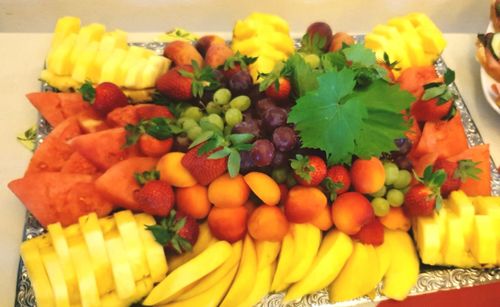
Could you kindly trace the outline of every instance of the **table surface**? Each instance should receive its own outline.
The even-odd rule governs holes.
[[[19,260],[19,247],[22,237],[23,225],[26,211],[21,203],[7,188],[7,182],[22,176],[32,154],[16,141],[16,136],[24,131],[36,122],[37,112],[27,101],[24,94],[39,90],[40,86],[38,79],[50,41],[50,34],[40,33],[0,33],[0,68],[0,100],[3,110],[0,114],[0,143],[3,149],[0,153],[0,203],[4,209],[0,217],[0,245],[3,249],[0,253],[0,306],[11,306],[14,301],[17,272]],[[442,55],[448,66],[456,71],[456,83],[479,130],[485,143],[490,143],[491,154],[497,166],[500,164],[500,129],[498,125],[500,116],[491,109],[483,95],[480,81],[479,66],[474,56],[475,48],[475,34],[446,34],[445,37],[448,42],[448,47]],[[132,33],[128,36],[130,41],[144,41],[151,40],[155,34],[151,33]]]

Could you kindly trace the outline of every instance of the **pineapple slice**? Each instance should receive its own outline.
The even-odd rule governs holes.
[[[124,59],[118,67],[115,78],[116,82],[115,83],[120,86],[124,86],[124,84],[127,74],[131,67],[141,59],[145,58],[143,50],[144,49],[136,46],[131,46],[128,50],[126,55]]]
[[[446,46],[446,42],[440,31],[434,27],[426,26],[420,26],[416,29],[419,35],[422,40],[422,45],[425,52],[430,55],[435,57],[435,60],[439,56]]]
[[[436,212],[433,217],[421,217],[417,218],[416,223],[416,228],[414,225],[414,230],[420,257],[423,263],[433,265],[443,264],[443,258],[441,254],[441,249],[442,245],[441,236],[439,235],[440,231],[440,226]]]
[[[144,59],[139,59],[127,72],[124,82],[124,86],[129,89],[138,89],[140,88],[139,84],[142,77],[142,74],[145,69],[146,65],[148,64],[148,60]]]
[[[68,36],[51,52],[47,58],[47,69],[56,75],[65,76],[70,76],[73,66],[70,59],[77,40],[78,35],[73,33]]]
[[[76,34],[80,31],[81,23],[80,19],[76,17],[68,16],[64,16],[66,17],[59,18],[56,24],[51,44],[51,49],[56,47],[63,42],[64,39],[71,34]]]
[[[139,235],[137,224],[131,211],[125,210],[127,211],[120,211],[114,214],[114,218],[119,232],[124,244],[128,261],[132,269],[136,281],[141,280],[150,275],[150,271],[146,261],[144,248]]]
[[[60,262],[57,256],[52,247],[46,247],[41,249],[40,250],[41,258],[51,284],[56,307],[69,307],[70,305],[69,296],[67,286],[65,280],[63,271],[63,267]]]
[[[119,76],[118,76],[121,63],[124,61],[128,51],[121,49],[115,49],[112,54],[109,58],[103,65],[101,71],[99,83],[106,82],[111,82],[116,84],[118,80]]]
[[[412,66],[423,66],[432,64],[425,55],[422,45],[421,39],[418,33],[415,29],[410,21],[404,18],[394,18],[388,21],[388,25],[395,27],[401,34],[402,38],[405,42],[408,54],[408,57]]]
[[[139,79],[139,83],[137,84],[137,88],[150,88],[154,87],[158,78],[167,71],[169,67],[171,62],[166,58],[162,56],[153,55],[148,58],[146,66],[142,69],[141,75]]]
[[[162,281],[165,277],[167,273],[168,268],[167,264],[167,260],[165,256],[163,248],[160,244],[156,242],[151,232],[145,229],[145,225],[152,225],[157,224],[152,216],[145,214],[136,214],[135,219],[138,225],[139,234],[140,236],[146,252],[146,258],[148,266],[150,270],[151,276],[152,281],[156,283]]]
[[[52,72],[46,69],[41,72],[40,79],[45,81],[51,86],[60,90],[61,91],[65,92],[70,91],[70,90],[80,88],[81,84],[77,82],[69,76],[62,76],[56,75]]]
[[[99,43],[99,48],[95,59],[89,68],[89,78],[91,82],[95,84],[99,82],[102,67],[106,61],[110,58],[112,54],[115,49],[120,49],[127,50],[128,46],[126,40],[126,33],[118,30],[110,33],[105,33],[102,39]]]
[[[396,60],[400,63],[402,67],[410,67],[411,63],[408,57],[408,53],[406,45],[402,35],[398,32],[397,28],[385,25],[378,25],[373,29],[373,33],[378,34],[382,36],[387,38],[387,40],[393,42],[393,52]]]
[[[376,57],[377,61],[384,62],[384,52],[387,53],[391,61],[395,60],[395,56],[393,50],[394,49],[391,41],[390,41],[385,37],[379,34],[370,33],[365,36],[365,46],[375,52]]]
[[[460,191],[453,191],[450,195],[447,203],[449,207],[453,212],[459,216],[462,221],[463,227],[463,234],[464,232],[466,246],[469,246],[471,242],[471,237],[474,220],[475,210],[470,200],[467,196],[463,191],[459,190]]]
[[[71,75],[74,80],[80,83],[84,83],[86,80],[90,80],[90,71],[92,64],[94,61],[98,51],[99,43],[97,42],[92,42],[81,52],[80,57],[76,61]]]
[[[94,213],[90,214],[79,218],[79,225],[87,246],[90,256],[93,268],[96,275],[97,286],[99,291],[100,296],[101,296],[115,289],[113,279],[109,277],[112,276],[111,265],[107,252],[103,234],[100,226],[98,216]]]
[[[93,42],[99,42],[101,39],[105,31],[105,26],[98,23],[95,23],[82,27],[80,31],[74,48],[71,54],[70,61],[73,66],[77,60],[80,56],[80,55],[87,46],[89,44]]]
[[[138,301],[148,294],[152,290],[153,286],[153,282],[152,282],[151,278],[146,278],[142,280],[137,282],[136,287],[136,291],[132,297],[128,299],[120,299],[115,291],[109,293],[105,295],[101,298],[101,307],[127,307]]]
[[[476,215],[473,220],[475,221],[472,234],[471,253],[480,264],[495,264],[497,260],[497,246],[496,237],[492,220],[491,216],[485,215]]]
[[[444,264],[460,267],[471,267],[478,266],[477,261],[467,252],[464,233],[463,222],[461,218],[453,212],[448,211],[447,214],[446,227],[447,229],[445,238],[442,244],[442,248],[441,252],[443,256],[443,260]],[[448,210],[443,208],[441,210]]]

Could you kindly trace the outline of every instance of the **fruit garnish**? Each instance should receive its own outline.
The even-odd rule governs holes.
[[[157,242],[164,246],[173,248],[176,252],[180,254],[184,252],[192,250],[192,245],[196,242],[199,230],[196,221],[194,221],[195,226],[190,222],[188,221],[189,217],[187,216],[179,217],[175,210],[171,210],[169,215],[161,220],[160,224],[156,225],[150,225],[146,226],[147,230],[151,231]]]
[[[160,174],[159,171],[155,170],[151,170],[153,171],[145,171],[141,173],[135,173],[134,176],[135,179],[140,186],[141,186],[145,185],[148,181],[157,180],[161,179],[160,178]]]
[[[128,99],[120,87],[113,83],[109,82],[104,82],[99,84],[94,88],[92,84],[88,81],[86,81],[79,90],[84,100],[91,104],[94,109],[98,112],[102,114],[106,114],[114,109],[128,105]]]
[[[439,211],[442,206],[442,198],[440,189],[446,179],[446,174],[444,170],[440,169],[433,173],[432,166],[431,166],[427,166],[422,177],[415,176],[419,183],[410,187],[405,196],[404,205],[405,212],[411,217],[416,216],[429,216],[433,214],[434,210]]]
[[[230,71],[228,70],[235,69],[248,70],[248,66],[256,62],[257,58],[258,57],[252,57],[245,55],[241,54],[238,50],[234,55],[226,59],[224,63],[221,68],[225,71]]]
[[[33,126],[29,128],[25,131],[16,137],[19,142],[24,146],[31,151],[35,151],[36,139],[37,129],[36,125],[33,125]]]
[[[184,29],[180,28],[174,28],[174,29],[159,35],[158,38],[159,41],[168,43],[173,41],[180,40],[188,42],[193,42],[197,40],[198,36]]]
[[[301,185],[310,186],[317,186],[322,182],[326,175],[327,171],[325,162],[319,157],[311,155],[305,156],[297,154],[295,159],[291,159],[291,167],[294,171],[294,175],[297,180]]]
[[[142,120],[136,125],[128,124],[124,127],[127,133],[125,147],[128,147],[136,144],[140,137],[145,134],[149,135],[159,140],[165,140],[169,138],[175,134],[182,132],[182,129],[171,123],[172,122],[168,119],[160,117],[156,117],[148,120]]]
[[[192,80],[191,90],[194,97],[202,97],[205,89],[212,90],[218,88],[219,84],[215,77],[214,70],[208,66],[201,68],[197,62],[194,61],[192,62],[193,72],[181,69],[179,70],[179,74]]]
[[[469,178],[476,180],[480,180],[479,179],[478,175],[483,171],[476,166],[481,162],[475,162],[469,159],[461,160],[457,162],[452,161],[443,158],[439,158],[434,164],[433,169],[434,171],[439,170],[443,170],[446,174],[447,178],[446,179],[441,187],[441,195],[446,198],[451,192],[459,189],[461,183],[465,181]]]
[[[322,183],[323,186],[329,194],[330,201],[334,201],[338,195],[348,191],[351,185],[351,180],[349,172],[345,166],[341,165],[334,165],[328,169],[326,176]]]

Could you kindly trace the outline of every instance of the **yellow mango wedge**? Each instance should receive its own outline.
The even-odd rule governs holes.
[[[256,274],[256,279],[251,291],[247,298],[245,299],[236,306],[240,307],[249,307],[253,306],[258,303],[261,299],[269,293],[270,288],[276,265],[275,263],[271,263],[259,269]]]

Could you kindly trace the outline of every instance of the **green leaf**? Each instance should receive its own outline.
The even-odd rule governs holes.
[[[323,55],[322,54],[321,61],[322,65],[325,71],[325,72],[334,71],[338,71],[344,68],[347,64],[347,60],[345,56],[342,52],[330,52]]]
[[[285,65],[286,66],[286,70],[290,71],[290,80],[295,93],[296,97],[302,97],[308,91],[316,89],[318,85],[317,78],[317,74],[305,61],[298,53],[295,53],[291,56],[290,56]]]
[[[124,145],[124,148],[126,148],[136,144],[139,139],[140,136],[144,133],[143,129],[140,125],[136,125],[128,124],[124,127],[126,131],[126,141]]]
[[[227,148],[229,147],[225,147],[213,153],[207,158],[210,159],[218,159],[223,158],[227,156],[231,153],[231,149]]]
[[[215,133],[213,134],[222,134],[222,131],[219,126],[216,125],[206,120],[201,120],[199,123],[199,124],[203,131],[211,131]]]
[[[216,137],[214,137],[205,142],[198,150],[197,154],[200,156],[207,153],[220,146],[220,142],[218,138]]]
[[[229,135],[229,139],[231,143],[232,144],[236,145],[237,144],[244,144],[249,142],[253,140],[256,137],[252,134],[248,133],[242,133],[238,134],[233,134]]]
[[[140,122],[144,127],[144,131],[148,134],[159,140],[164,140],[170,138],[173,134],[172,130],[170,129],[169,120],[165,118],[159,117],[155,118]]]
[[[253,145],[254,144],[236,144],[231,147],[241,152],[242,151],[248,151],[252,149]]]
[[[189,147],[189,149],[190,149],[204,142],[205,142],[213,136],[214,136],[214,132],[212,131],[204,131],[193,141]]]
[[[36,124],[29,128],[21,134],[16,137],[19,142],[24,146],[31,151],[35,151],[36,139],[37,130],[37,126]]]
[[[238,175],[240,169],[241,157],[238,151],[234,149],[231,149],[231,153],[229,155],[228,162],[227,167],[228,165],[228,170],[230,177],[234,177]]]
[[[150,170],[152,171],[145,171],[141,173],[136,172],[135,174],[134,172],[134,177],[137,183],[141,186],[142,186],[149,181],[158,180],[159,180],[160,176],[160,175],[159,171],[155,170]]]
[[[95,95],[96,93],[94,88],[91,82],[89,81],[85,81],[85,82],[80,88],[78,91],[82,94],[82,98],[86,101],[91,104],[93,104],[95,99]]]
[[[444,84],[440,84],[439,86],[435,86],[433,87],[427,88],[422,96],[421,100],[430,100],[430,99],[438,97],[444,94],[447,90],[447,86]]]
[[[448,68],[445,73],[444,76],[444,82],[447,86],[448,85],[454,82],[455,78],[455,72],[452,70]]]
[[[377,64],[375,53],[371,50],[365,47],[360,43],[356,43],[349,46],[341,50],[345,55],[347,60],[361,65],[369,66]]]

